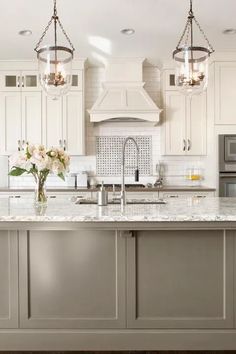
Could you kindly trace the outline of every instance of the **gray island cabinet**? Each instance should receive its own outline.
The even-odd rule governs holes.
[[[51,200],[45,209],[34,209],[29,201],[2,198],[0,202],[0,350],[218,350],[236,349],[236,299],[235,295],[236,279],[236,200],[213,198],[202,200],[184,199],[178,202],[174,200],[165,205],[128,205],[122,210],[118,204],[99,207],[95,205],[74,205],[69,197],[59,201]]]

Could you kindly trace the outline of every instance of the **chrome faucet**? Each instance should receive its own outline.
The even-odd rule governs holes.
[[[128,136],[125,140],[123,144],[122,152],[121,171],[122,176],[121,189],[121,194],[120,196],[121,204],[123,207],[126,203],[125,181],[125,152],[128,141],[132,141],[136,147],[137,155],[135,170],[135,182],[138,182],[139,180],[139,171],[138,167],[139,153],[139,148],[136,140],[132,137]],[[134,167],[132,166],[126,166],[129,167]]]

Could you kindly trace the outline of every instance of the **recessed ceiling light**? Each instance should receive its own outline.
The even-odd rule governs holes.
[[[234,28],[228,28],[230,29],[226,29],[222,31],[223,34],[228,35],[232,35],[236,34],[236,29]]]
[[[18,32],[19,35],[24,36],[28,36],[32,35],[32,31],[28,29],[24,30],[22,30]]]
[[[122,29],[120,32],[125,35],[133,35],[135,32],[135,30],[131,28],[124,28],[126,29]]]

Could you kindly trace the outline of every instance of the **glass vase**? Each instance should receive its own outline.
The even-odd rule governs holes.
[[[45,182],[43,182],[39,179],[38,179],[36,184],[35,191],[35,204],[38,205],[43,205],[47,204],[47,197],[46,193]]]

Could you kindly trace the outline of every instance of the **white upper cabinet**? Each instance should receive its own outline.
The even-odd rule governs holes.
[[[236,104],[236,87],[234,84],[236,80],[236,61],[232,62],[219,62],[215,63],[215,124],[236,124],[236,114],[235,110]]]
[[[186,153],[190,155],[206,155],[207,150],[206,146],[207,134],[207,116],[206,95],[206,91],[200,95],[193,95],[191,99],[187,98],[186,107],[187,107],[186,112],[186,125],[187,129],[186,133],[187,145],[187,149]]]
[[[164,127],[164,154],[167,155],[206,155],[206,141],[207,133],[206,135],[207,123],[207,96],[205,92],[199,95],[194,95],[190,98],[179,91],[175,84],[175,71],[172,69],[168,69],[164,71],[163,80],[164,112],[165,116]]]
[[[196,95],[190,98],[177,91],[165,91],[165,155],[206,155],[206,128],[207,130],[206,119],[207,114],[206,107],[206,92],[200,95]]]
[[[83,155],[85,152],[85,126],[83,116],[84,107],[83,100],[83,93],[80,91],[72,91],[66,95],[63,99],[63,144],[66,149],[72,155]]]
[[[42,143],[42,101],[41,92],[22,92],[24,93],[13,91],[2,91],[0,94],[0,117],[1,133],[0,154],[4,155],[8,155],[22,149],[24,143],[28,141],[38,143]]]
[[[179,93],[175,91],[167,91],[165,94],[165,153],[168,155],[180,155],[185,154],[186,146],[186,122],[185,124],[186,112],[185,97]]]
[[[43,94],[43,109],[44,135],[44,139],[43,141],[45,145],[49,148],[53,146],[56,147],[62,147],[62,111],[62,98],[54,99],[52,97],[48,96],[45,94]]]
[[[44,95],[43,105],[44,119],[44,142],[47,147],[53,146],[62,148],[72,155],[83,155],[85,152],[85,137],[84,116],[83,91],[72,91],[65,96],[56,100],[48,96]]]
[[[43,134],[42,125],[42,92],[30,91],[24,91],[22,94],[22,139],[26,142],[38,143],[42,143],[42,132]]]
[[[0,64],[0,127],[1,131],[0,148],[0,155],[9,155],[19,150],[21,150],[26,142],[39,143],[43,143],[48,147],[54,146],[63,148],[68,151],[70,155],[81,155],[85,153],[84,103],[84,93],[83,70],[84,64],[81,60],[81,63],[77,63],[77,70],[73,70],[72,79],[72,86],[70,92],[62,98],[55,100],[44,93],[39,83],[37,70],[33,70],[34,64],[28,62],[9,64],[11,69],[7,70],[8,63]],[[16,70],[17,66],[21,69]]]
[[[21,99],[21,92],[6,92],[2,91],[4,92],[0,92],[0,124],[1,128],[0,151],[1,154],[10,154],[17,151],[21,149],[22,139],[22,121],[21,106],[22,108]]]

